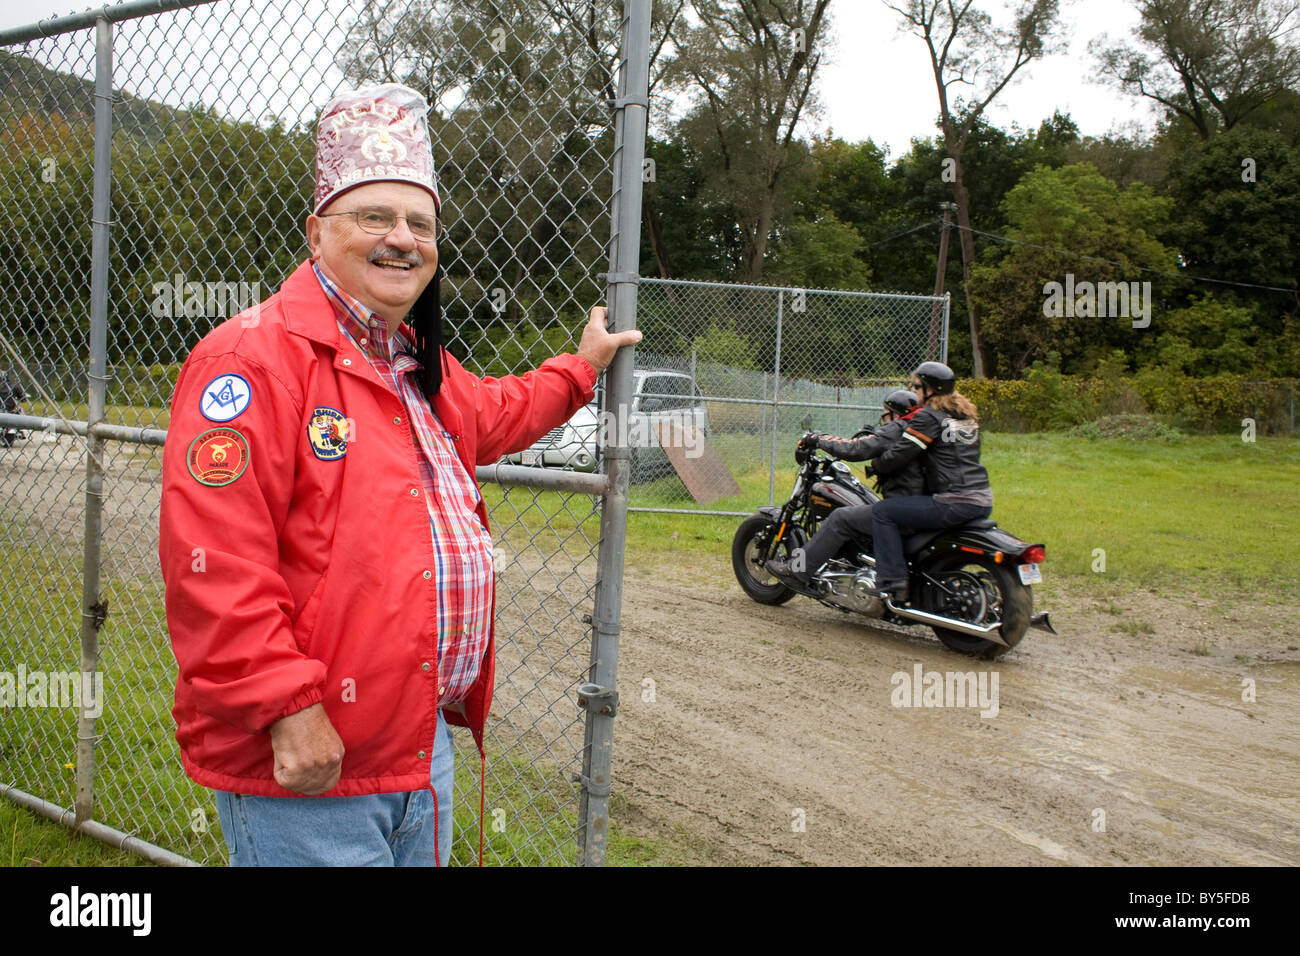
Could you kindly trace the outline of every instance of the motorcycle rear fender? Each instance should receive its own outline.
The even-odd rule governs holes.
[[[915,565],[928,563],[931,559],[962,548],[969,548],[995,557],[1000,552],[1003,556],[1003,561],[1010,565],[1018,563],[1016,559],[1030,544],[1000,529],[982,530],[972,530],[957,528],[939,535],[911,559]]]

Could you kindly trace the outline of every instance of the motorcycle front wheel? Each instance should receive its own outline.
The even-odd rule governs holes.
[[[932,628],[941,641],[952,650],[990,660],[999,657],[1018,644],[1028,629],[1032,611],[1032,593],[1029,587],[1021,584],[1012,568],[994,561],[988,556],[964,553],[946,556],[924,570],[936,583],[927,582],[923,587],[924,610],[981,626],[1001,622],[1000,633],[1006,645],[937,626]]]
[[[742,522],[735,535],[732,548],[733,570],[742,589],[756,602],[771,605],[778,605],[787,602],[797,593],[779,580],[759,562],[768,539],[776,530],[775,523],[765,515],[753,515]],[[785,537],[773,552],[771,556],[788,559],[793,549],[803,544],[802,529],[788,528]]]

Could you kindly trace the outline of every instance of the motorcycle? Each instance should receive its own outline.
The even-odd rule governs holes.
[[[765,506],[742,522],[732,542],[733,569],[743,590],[756,602],[779,606],[800,593],[833,608],[901,625],[927,624],[951,650],[987,659],[997,658],[1017,645],[1030,627],[1056,634],[1047,611],[1033,612],[1031,584],[1041,583],[1040,563],[1045,559],[1045,544],[1030,544],[1001,529],[990,519],[981,519],[953,528],[904,534],[904,550],[908,563],[910,603],[896,607],[887,595],[876,594],[875,560],[866,541],[849,542],[802,586],[798,580],[777,578],[765,566],[773,558],[797,560],[819,525],[836,508],[875,503],[881,499],[857,480],[844,462],[800,446],[794,456],[800,467],[790,499],[781,507]]]

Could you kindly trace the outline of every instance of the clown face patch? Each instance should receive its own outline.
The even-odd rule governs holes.
[[[199,483],[214,487],[227,485],[238,479],[247,466],[249,459],[249,447],[246,438],[234,428],[223,427],[211,429],[200,434],[192,441],[187,452],[187,466],[190,473]]]
[[[316,407],[308,424],[307,431],[313,453],[321,460],[330,461],[342,458],[346,453],[348,443],[351,438],[351,422],[339,411],[329,407]]]

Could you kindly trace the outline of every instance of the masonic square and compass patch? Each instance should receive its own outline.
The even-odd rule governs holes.
[[[200,411],[208,419],[215,422],[229,422],[239,415],[248,407],[251,397],[251,388],[247,380],[235,373],[225,373],[216,377],[203,389],[200,399]]]

